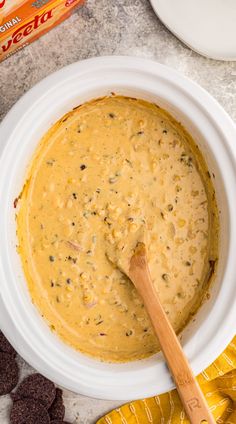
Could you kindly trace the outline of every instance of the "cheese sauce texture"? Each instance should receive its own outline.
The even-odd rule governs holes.
[[[109,259],[106,246],[115,246],[118,257],[134,239],[140,228],[145,226],[147,237],[146,244],[151,275],[163,306],[176,332],[181,331],[206,296],[217,258],[218,230],[218,216],[213,185],[202,155],[190,136],[180,124],[165,111],[157,106],[144,101],[120,96],[112,96],[91,101],[71,111],[53,126],[42,139],[31,163],[26,184],[20,197],[20,206],[17,218],[19,250],[32,300],[52,329],[66,343],[78,350],[106,361],[128,361],[146,357],[158,351],[159,346],[142,301],[132,283]]]

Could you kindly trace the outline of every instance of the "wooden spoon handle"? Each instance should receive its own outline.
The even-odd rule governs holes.
[[[177,337],[173,329],[161,304],[153,284],[151,278],[146,258],[145,250],[140,250],[131,258],[129,276],[143,299],[144,303],[149,315],[158,338],[169,368],[175,381],[177,389],[187,414],[192,424],[201,424],[205,423],[212,424],[216,423],[208,407],[207,403],[199,386],[195,378],[189,363],[184,353]]]

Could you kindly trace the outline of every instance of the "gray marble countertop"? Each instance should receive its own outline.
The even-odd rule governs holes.
[[[8,111],[21,96],[36,83],[46,76],[66,65],[85,58],[104,55],[130,55],[151,58],[176,69],[202,86],[214,96],[236,122],[236,62],[223,62],[207,59],[195,53],[185,46],[170,33],[156,17],[150,5],[149,0],[88,0],[86,6],[76,11],[69,19],[35,42],[28,46],[0,64],[0,121]],[[72,423],[89,424],[95,423],[97,418],[119,404],[118,402],[95,400],[64,391],[64,396],[66,408],[66,419]],[[0,424],[9,424],[8,414],[9,416],[10,400],[8,396],[0,398]],[[32,372],[32,368],[19,358],[19,363],[22,377]]]

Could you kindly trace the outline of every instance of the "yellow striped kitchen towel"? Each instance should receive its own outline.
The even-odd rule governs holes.
[[[204,394],[215,419],[217,424],[236,424],[236,336],[221,355],[204,371],[198,376],[198,380]],[[134,401],[124,405],[117,409],[112,411],[102,418],[98,420],[97,424],[187,424],[189,423],[176,390],[170,392],[143,400]]]

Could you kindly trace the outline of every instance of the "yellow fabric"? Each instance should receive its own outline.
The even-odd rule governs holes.
[[[236,424],[236,336],[221,355],[203,372],[197,378],[215,419],[217,424]],[[97,424],[189,424],[189,420],[187,419],[178,395],[176,389],[171,392],[143,400],[134,401],[119,408],[112,411],[97,422]]]

